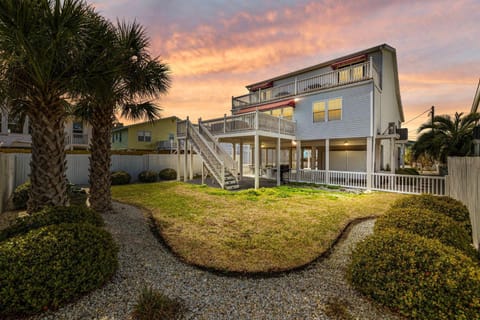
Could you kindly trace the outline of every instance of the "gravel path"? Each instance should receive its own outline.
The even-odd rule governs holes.
[[[304,270],[285,274],[271,278],[239,278],[216,275],[182,263],[169,252],[151,233],[145,218],[140,210],[132,206],[116,203],[114,207],[117,213],[104,215],[107,228],[113,235],[120,247],[119,257],[120,267],[112,282],[90,294],[54,313],[43,314],[31,319],[129,319],[128,315],[142,287],[149,286],[157,288],[170,297],[182,300],[187,310],[185,319],[400,319],[375,307],[351,288],[344,279],[345,268],[353,245],[372,232],[374,222],[370,220],[354,225],[347,238],[339,243],[329,257],[314,263]],[[353,317],[328,317],[332,305],[344,305],[346,312]]]

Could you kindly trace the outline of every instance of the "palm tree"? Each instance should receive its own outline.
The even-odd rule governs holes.
[[[29,116],[32,137],[31,188],[28,206],[28,212],[37,211],[46,205],[68,205],[66,171],[64,124],[68,102],[74,92],[80,72],[77,67],[85,50],[88,26],[88,17],[93,10],[82,1],[76,0],[0,0],[0,78],[2,93],[11,103],[14,113]]]
[[[149,41],[143,28],[135,22],[130,24],[118,23],[115,27],[110,24],[108,31],[100,34],[96,38],[103,38],[103,45],[99,45],[89,52],[98,58],[93,75],[85,84],[83,96],[76,109],[76,114],[81,116],[92,125],[92,137],[90,147],[91,152],[90,163],[90,203],[92,208],[97,211],[103,212],[111,210],[110,176],[111,154],[111,133],[117,112],[127,119],[144,119],[153,120],[159,116],[160,109],[152,101],[168,91],[170,84],[169,67],[150,55],[148,51]],[[99,27],[100,33],[106,29]],[[100,24],[106,24],[103,20]]]
[[[418,138],[416,142],[412,147],[413,155],[416,160],[422,155],[427,155],[444,164],[446,163],[448,156],[465,156],[471,154],[473,146],[473,129],[475,125],[480,119],[480,114],[471,113],[465,116],[461,113],[456,112],[453,119],[447,115],[434,116],[433,123],[425,123],[418,129],[418,133],[423,132]]]

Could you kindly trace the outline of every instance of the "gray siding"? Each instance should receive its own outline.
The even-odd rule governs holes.
[[[370,110],[372,83],[368,83],[361,85],[339,89],[303,97],[297,102],[294,114],[294,118],[297,123],[297,138],[301,140],[310,140],[332,138],[330,139],[343,138],[366,137],[370,135]],[[343,101],[342,110],[342,120],[331,121],[327,122],[313,122],[312,107],[313,102],[318,101],[335,98],[342,97]]]

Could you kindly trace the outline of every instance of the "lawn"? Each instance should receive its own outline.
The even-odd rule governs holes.
[[[288,270],[309,263],[328,249],[348,223],[357,218],[383,214],[391,203],[402,196],[398,194],[386,193],[353,194],[335,190],[323,190],[304,187],[293,187],[285,186],[255,190],[251,189],[237,192],[232,192],[208,187],[175,182],[163,182],[148,184],[134,184],[112,187],[112,194],[115,200],[141,206],[151,211],[164,239],[172,249],[188,263],[224,271],[241,272],[268,272]]]

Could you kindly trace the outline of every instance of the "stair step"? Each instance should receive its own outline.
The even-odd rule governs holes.
[[[233,185],[229,185],[225,186],[225,189],[228,190],[236,190],[240,188],[241,187],[237,184]]]

